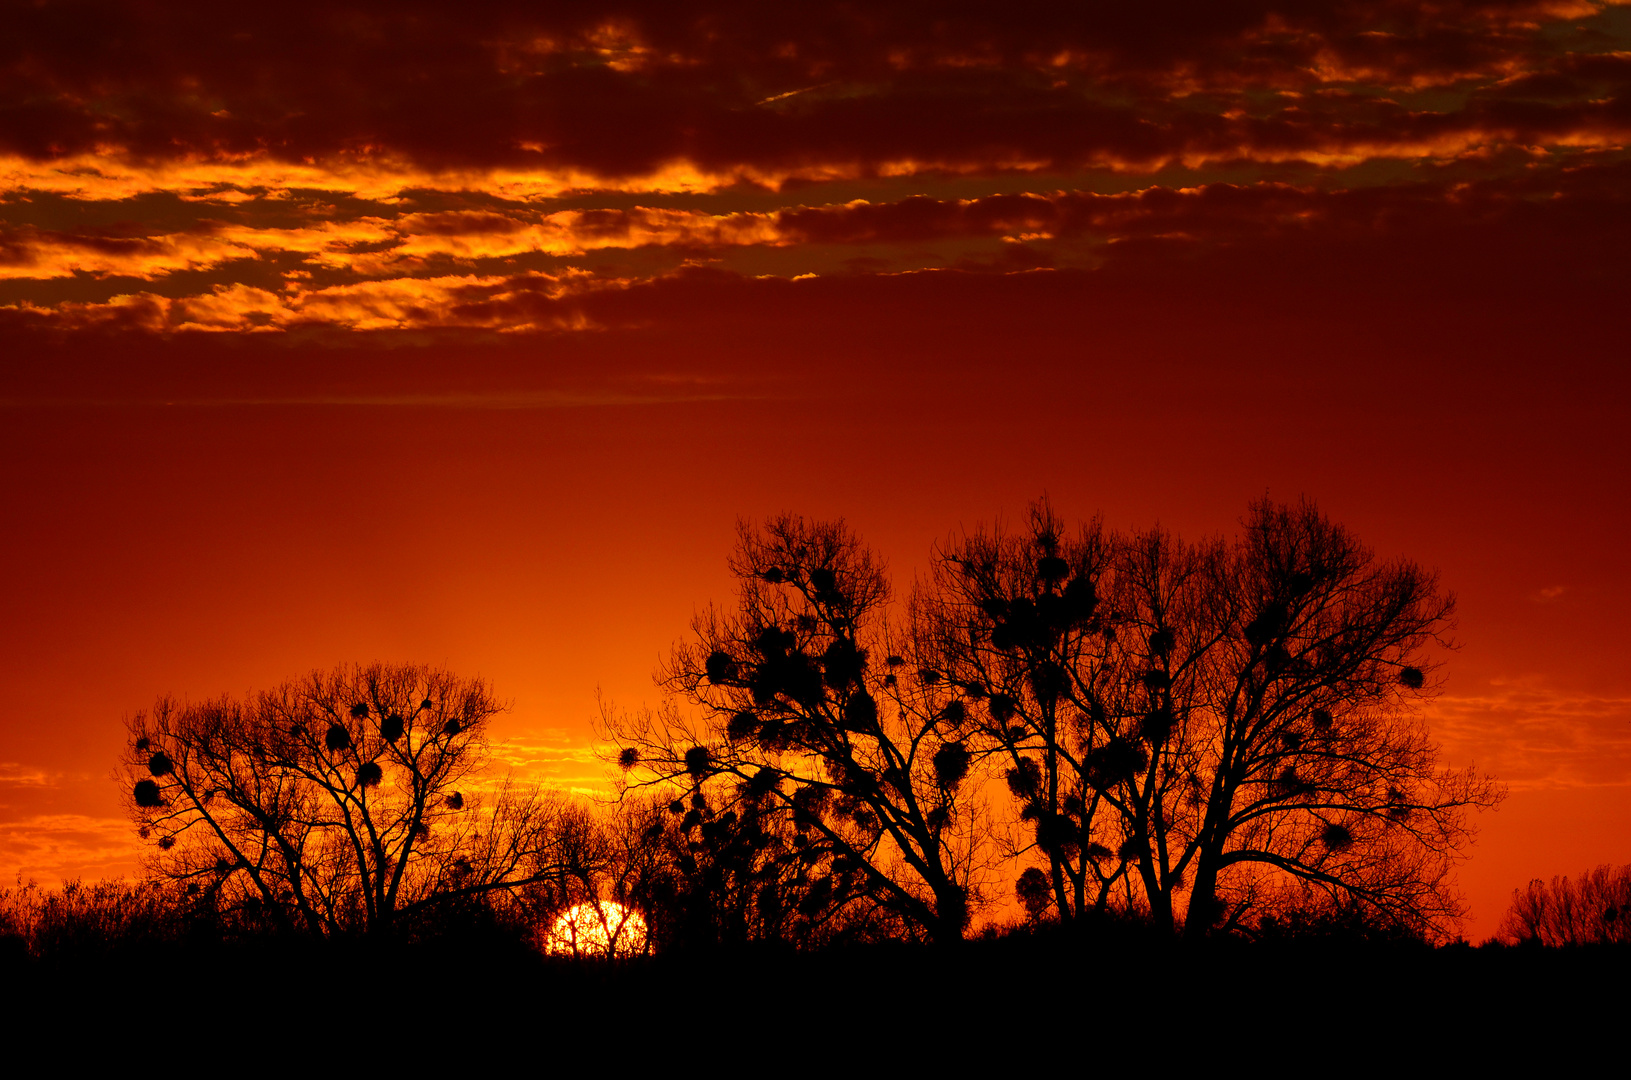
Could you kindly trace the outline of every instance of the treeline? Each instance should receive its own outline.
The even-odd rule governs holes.
[[[1095,521],[1070,524],[1039,503],[1019,530],[977,529],[936,549],[927,577],[898,598],[880,559],[842,524],[787,516],[744,527],[730,561],[738,595],[700,615],[658,675],[666,696],[658,709],[601,716],[604,756],[620,779],[615,803],[599,805],[490,775],[490,722],[505,707],[486,683],[427,667],[375,664],[319,672],[254,696],[187,703],[166,698],[131,718],[121,783],[156,884],[6,893],[7,934],[36,952],[73,939],[69,926],[202,940],[487,937],[583,955],[766,947],[818,952],[851,944],[962,941],[980,924],[1021,932],[1129,939],[1443,941],[1454,937],[1461,908],[1449,873],[1471,835],[1469,814],[1502,796],[1489,778],[1442,770],[1421,721],[1421,704],[1436,686],[1434,653],[1454,610],[1432,574],[1405,560],[1382,560],[1312,506],[1263,503],[1250,507],[1237,537],[1185,540],[1161,529],[1118,533]],[[1577,893],[1555,886],[1531,897],[1507,939],[1583,942]]]
[[[1619,944],[1631,941],[1631,866],[1600,865],[1572,879],[1559,876],[1547,883],[1535,878],[1524,889],[1514,890],[1513,900],[1497,931],[1497,938],[1510,944],[1537,944],[1556,947],[1596,944]]]

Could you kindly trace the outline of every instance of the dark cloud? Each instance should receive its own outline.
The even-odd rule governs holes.
[[[696,266],[632,277],[575,270],[514,270],[508,259],[492,258],[454,273],[414,273],[410,264],[380,263],[399,272],[295,278],[279,290],[224,283],[200,293],[165,297],[142,289],[97,302],[11,309],[10,327],[174,332],[271,329],[557,331],[666,325],[702,328],[746,317],[769,324],[827,320],[856,302],[855,288],[869,290],[869,304],[913,306],[911,296],[989,288],[947,283],[995,275],[1015,280],[969,305],[1081,304],[1083,296],[1183,294],[1209,302],[1342,309],[1430,302],[1481,309],[1606,302],[1631,271],[1631,163],[1608,163],[1502,180],[1425,182],[1333,191],[1268,183],[1102,194],[1078,191],[953,200],[914,197],[891,203],[853,203],[794,209],[756,218],[740,233],[746,246],[834,248],[835,277],[815,282]],[[569,239],[575,221],[590,220],[591,232],[634,244],[712,235],[714,255],[730,260],[730,242],[687,217],[603,209],[561,226]],[[474,249],[515,235],[521,226],[510,216],[404,214],[395,227],[429,224]],[[967,271],[877,277],[892,264],[866,252],[904,250],[914,245],[942,245],[944,264]],[[134,241],[97,240],[110,258],[139,243],[142,259],[187,258],[202,250],[163,238]],[[90,238],[34,236],[33,241],[55,240],[57,257],[85,260]],[[1016,271],[1060,266],[1044,278]],[[405,231],[404,246],[431,242]],[[340,263],[365,256],[319,255]]]
[[[795,172],[836,163],[873,167],[900,161],[968,166],[1150,162],[1187,154],[1307,153],[1480,131],[1494,121],[1503,137],[1547,139],[1575,135],[1580,124],[1623,132],[1624,64],[1589,4],[1469,0],[1459,3],[1212,2],[1164,4],[1002,5],[928,3],[795,5],[773,10],[733,3],[495,4],[467,10],[440,3],[281,5],[265,8],[119,2],[41,3],[14,10],[0,57],[0,146],[42,160],[115,146],[141,158],[262,153],[288,160],[401,156],[424,167],[535,166],[630,176],[682,158],[707,169],[746,166]],[[1425,107],[1308,100],[1310,90],[1359,86],[1364,95],[1448,85],[1462,98]],[[1610,103],[1589,110],[1573,89],[1609,92]],[[1274,102],[1260,96],[1275,89],[1303,96]]]

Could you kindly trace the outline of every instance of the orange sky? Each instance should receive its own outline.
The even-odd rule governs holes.
[[[599,786],[590,730],[598,692],[623,706],[656,702],[649,673],[700,605],[726,598],[735,519],[782,511],[844,517],[887,555],[903,595],[937,540],[1049,494],[1062,513],[1199,533],[1229,531],[1253,497],[1309,495],[1378,550],[1433,565],[1461,601],[1457,652],[1429,719],[1449,765],[1476,763],[1511,787],[1462,872],[1475,938],[1491,932],[1514,885],[1631,857],[1630,506],[1623,309],[1631,236],[1631,7],[1585,2],[1184,4],[1156,20],[1137,5],[1088,5],[1075,23],[1013,4],[997,24],[958,4],[813,5],[793,16],[724,4],[492,6],[480,17],[437,4],[292,6],[272,16],[109,2],[34,6],[0,48],[0,548],[13,572],[0,623],[5,744],[0,753],[0,876],[133,873],[140,853],[110,779],[125,716],[164,694],[240,693],[346,660],[425,660],[487,677],[516,704],[502,725],[515,764],[559,783]]]

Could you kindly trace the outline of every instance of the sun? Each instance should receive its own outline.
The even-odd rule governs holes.
[[[543,936],[542,945],[544,951],[551,954],[585,957],[625,957],[643,953],[647,945],[647,928],[645,920],[638,911],[614,902],[581,902],[563,911]]]

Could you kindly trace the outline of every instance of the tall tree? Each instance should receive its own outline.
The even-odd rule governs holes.
[[[1018,888],[1028,908],[1039,911],[1050,905],[1066,923],[1107,906],[1129,866],[1119,820],[1104,810],[1104,778],[1133,764],[1138,753],[1106,724],[1106,710],[1123,695],[1111,620],[1098,600],[1098,589],[1113,556],[1111,541],[1097,521],[1071,535],[1045,501],[1033,506],[1026,531],[980,530],[940,550],[932,564],[930,583],[913,596],[914,637],[923,664],[941,674],[943,685],[962,699],[953,711],[968,735],[967,745],[1003,773],[1029,836],[1016,853],[1037,852],[1046,867],[1029,869]]]
[[[244,920],[320,933],[385,930],[439,903],[511,890],[561,873],[559,803],[538,790],[484,781],[490,719],[502,708],[486,684],[427,667],[373,664],[317,673],[241,700],[223,698],[190,705],[166,698],[128,721],[129,742],[122,766],[129,810],[143,838],[153,843],[152,869]]]
[[[921,610],[924,630],[958,680],[1001,678],[1017,723],[984,723],[985,748],[1011,758],[1010,783],[1033,820],[1061,915],[1082,910],[1085,882],[1125,884],[1130,901],[1162,925],[1196,936],[1279,908],[1323,901],[1358,906],[1385,920],[1425,931],[1458,911],[1448,872],[1471,835],[1467,812],[1496,803],[1500,790],[1486,777],[1440,770],[1420,717],[1419,700],[1430,688],[1426,648],[1446,633],[1454,607],[1433,576],[1409,561],[1382,562],[1309,503],[1287,508],[1265,501],[1250,507],[1240,539],[1185,543],[1163,529],[1110,538],[1090,529],[1073,549],[1060,548],[1058,524],[1041,508],[1025,545],[975,539],[948,553]],[[1094,610],[1074,612],[1057,582],[1091,582]]]
[[[958,939],[968,924],[971,882],[978,870],[979,846],[963,782],[970,763],[932,671],[909,672],[904,656],[893,648],[884,616],[891,592],[881,564],[842,523],[822,523],[785,515],[756,528],[744,525],[730,567],[739,584],[738,603],[728,612],[713,607],[695,621],[693,639],[677,647],[660,681],[683,707],[609,720],[607,729],[633,785],[677,785],[692,792],[687,825],[698,830],[722,820],[755,821],[774,811],[787,814],[810,906],[881,908],[895,914],[917,933],[939,940]],[[752,834],[764,843],[778,843],[773,832],[757,828]]]

